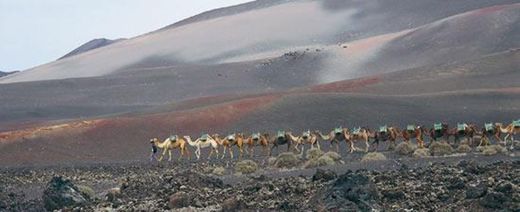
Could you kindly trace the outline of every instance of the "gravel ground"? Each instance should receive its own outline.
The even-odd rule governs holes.
[[[516,211],[520,210],[519,180],[520,172],[519,150],[491,156],[485,156],[477,152],[440,157],[418,158],[397,155],[393,151],[382,152],[388,160],[361,162],[362,153],[345,154],[337,164],[314,168],[302,168],[306,161],[303,156],[294,167],[284,168],[277,168],[264,157],[251,158],[258,164],[258,171],[247,175],[236,173],[234,167],[238,160],[183,161],[159,164],[135,161],[121,163],[72,165],[65,167],[28,167],[6,168],[0,170],[0,211],[45,211],[45,192],[51,187],[49,183],[57,175],[69,180],[73,185],[92,188],[88,201],[83,204],[69,207],[81,211],[102,211],[120,210],[124,211],[177,210],[199,210],[213,211],[254,210],[258,209],[311,211],[322,210],[344,210],[369,211],[373,209],[388,211],[400,211],[412,209],[422,211],[480,211],[497,210]]]

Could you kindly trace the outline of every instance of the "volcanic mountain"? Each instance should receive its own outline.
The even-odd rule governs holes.
[[[124,39],[121,38],[121,39],[112,40],[104,38],[97,38],[99,39],[94,39],[84,44],[70,52],[58,59],[64,59],[64,58],[79,54],[98,48],[105,46],[124,40]]]
[[[491,121],[508,121],[520,117],[520,50],[520,4],[515,1],[499,0],[422,1],[404,0],[342,1],[298,1],[264,0],[210,11],[143,35],[89,50],[0,79],[0,113],[0,150],[4,164],[25,163],[49,163],[57,161],[133,160],[145,156],[143,145],[150,137],[164,137],[174,132],[196,136],[202,132],[267,131],[279,129],[329,129],[336,126],[363,126],[421,124],[444,121],[452,124],[461,121],[480,123]],[[35,145],[31,153],[22,153],[25,145]],[[84,154],[73,150],[78,145],[90,151]],[[25,154],[31,154],[31,161],[17,162]],[[120,150],[120,141],[128,144]],[[51,151],[57,157],[47,158]]]

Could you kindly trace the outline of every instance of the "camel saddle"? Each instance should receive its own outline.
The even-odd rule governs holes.
[[[416,127],[415,125],[407,125],[407,130],[410,131],[414,131]]]
[[[464,131],[467,125],[464,123],[460,124],[459,122],[457,125],[457,131]]]
[[[354,128],[353,130],[353,134],[356,135],[358,135],[360,132],[361,128],[359,126],[358,128]]]
[[[169,140],[173,142],[176,142],[178,137],[177,135],[170,135]]]
[[[279,138],[280,139],[285,137],[285,131],[281,130],[280,129],[277,133],[277,138]]]
[[[235,135],[233,134],[231,134],[227,136],[226,139],[230,141],[233,140],[235,140]]]
[[[208,140],[209,136],[208,134],[203,134],[200,139],[200,140],[204,142]]]
[[[252,135],[252,139],[254,140],[256,140],[260,139],[260,133],[255,133]]]
[[[389,128],[385,125],[386,126],[382,126],[379,128],[379,132],[386,133],[388,129]]]
[[[440,123],[436,123],[438,124],[434,124],[434,130],[438,131],[443,129],[442,124]]]
[[[485,130],[488,131],[493,131],[494,128],[492,123],[485,123]]]
[[[512,126],[516,128],[520,127],[520,120],[515,120],[517,121],[513,121],[512,125],[514,125]]]
[[[342,127],[338,127],[334,129],[334,133],[337,134],[339,134],[343,132],[343,131]]]

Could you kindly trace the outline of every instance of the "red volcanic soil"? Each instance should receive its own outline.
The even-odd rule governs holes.
[[[484,15],[505,9],[512,5],[495,5],[497,6],[493,6],[484,8],[469,12],[471,16],[472,15]]]
[[[267,95],[248,98],[190,110],[134,116],[101,119],[90,121],[79,121],[66,124],[0,133],[0,165],[39,165],[60,163],[97,162],[104,162],[143,159],[148,153],[149,139],[155,137],[164,138],[174,132],[184,135],[200,136],[200,132],[211,133],[220,132],[232,123],[237,121],[251,112],[268,106],[278,99],[281,95]]]
[[[380,77],[376,76],[370,76],[372,77],[368,77],[357,79],[351,80],[347,80],[324,84],[316,85],[309,88],[309,91],[314,92],[339,92],[354,91],[357,89],[371,85],[376,84],[381,82],[381,81]]]

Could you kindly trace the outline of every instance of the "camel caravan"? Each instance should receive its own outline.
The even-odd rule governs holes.
[[[348,147],[348,152],[360,151],[364,152],[377,151],[379,146],[380,142],[388,142],[389,147],[396,145],[399,140],[410,144],[415,139],[418,148],[426,148],[425,138],[429,138],[429,144],[442,140],[458,145],[464,138],[470,146],[477,146],[490,145],[492,140],[513,150],[514,136],[520,132],[520,120],[516,120],[506,126],[501,123],[485,123],[483,127],[479,129],[475,124],[459,123],[454,127],[450,128],[447,123],[435,123],[430,130],[424,126],[410,124],[403,129],[393,126],[384,125],[374,130],[367,127],[348,128],[338,127],[325,134],[318,130],[313,131],[309,130],[304,131],[300,134],[295,135],[290,131],[279,130],[272,136],[268,133],[255,132],[247,136],[242,133],[233,133],[223,137],[218,134],[203,134],[194,141],[190,136],[171,135],[161,143],[157,137],[150,140],[153,151],[152,156],[160,162],[167,153],[171,162],[172,158],[172,150],[179,149],[179,161],[182,157],[191,158],[189,147],[195,148],[194,152],[197,159],[201,159],[201,149],[210,147],[209,160],[214,154],[216,158],[224,159],[228,154],[230,159],[234,159],[233,148],[238,149],[240,159],[246,156],[255,157],[254,148],[259,146],[264,150],[258,155],[271,156],[274,150],[286,145],[288,151],[303,153],[307,145],[310,149],[316,148],[321,149],[323,144],[328,144],[329,150],[334,148],[336,152],[340,153],[340,143],[345,142]],[[156,158],[154,153],[161,149],[160,157]],[[222,155],[219,156],[219,149],[222,149]],[[364,146],[359,149],[355,146]]]

